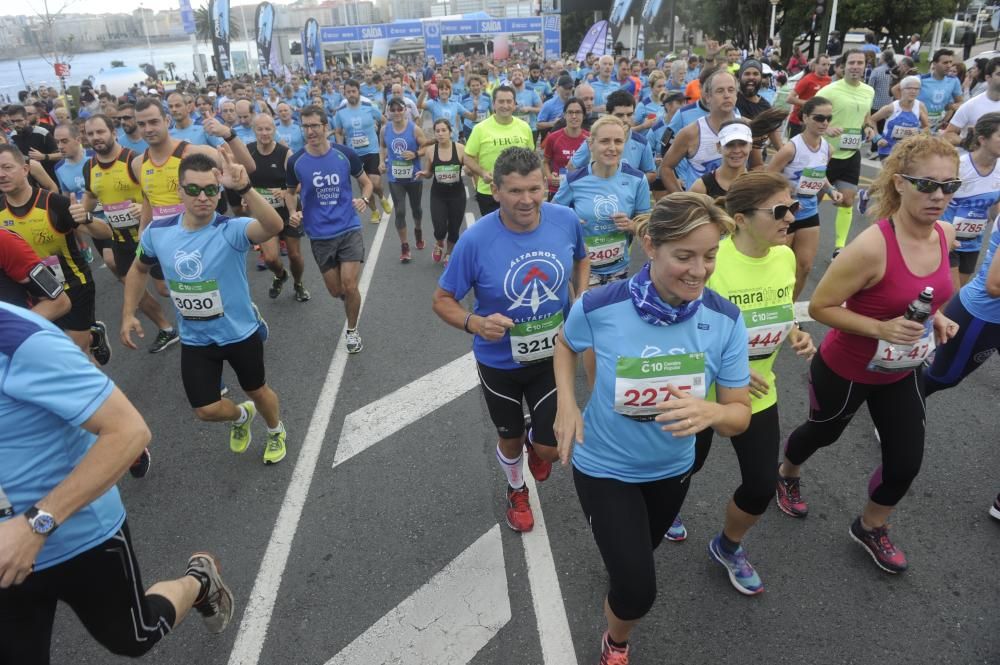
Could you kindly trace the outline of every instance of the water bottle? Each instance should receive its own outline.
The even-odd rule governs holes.
[[[926,286],[916,299],[908,305],[904,318],[919,323],[924,323],[930,316],[932,312],[931,305],[933,298],[933,287]]]

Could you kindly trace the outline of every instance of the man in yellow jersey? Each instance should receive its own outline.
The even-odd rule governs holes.
[[[521,147],[534,148],[533,134],[528,123],[512,116],[516,105],[516,92],[510,85],[500,85],[492,92],[494,114],[482,121],[473,128],[465,149],[465,166],[477,177],[477,189],[476,198],[482,216],[500,208],[491,191],[493,165],[500,153],[510,147]]]
[[[118,143],[111,119],[101,113],[88,118],[85,124],[85,132],[94,153],[83,167],[84,187],[83,201],[77,214],[92,212],[99,202],[105,211],[105,217],[112,229],[113,236],[112,249],[118,278],[122,283],[136,255],[143,196],[141,187],[130,166],[136,154]],[[178,334],[167,318],[158,300],[146,292],[140,301],[139,308],[160,330],[149,350],[150,353],[159,353],[179,340]]]
[[[136,123],[149,147],[144,153],[133,158],[131,166],[134,177],[138,180],[144,195],[140,223],[140,234],[151,221],[178,214],[184,211],[179,192],[178,181],[178,169],[181,159],[189,154],[204,153],[222,166],[217,150],[209,146],[197,146],[171,138],[166,113],[157,100],[146,98],[136,103]],[[235,161],[244,166],[249,174],[255,171],[255,163],[243,143],[229,127],[212,118],[206,118],[202,126],[209,135],[221,137],[231,148]],[[169,293],[163,281],[159,266],[153,266],[151,273],[155,281],[157,292],[164,297],[169,297]]]
[[[88,213],[81,222],[75,221],[70,211],[70,201],[65,196],[32,186],[28,180],[28,165],[16,146],[0,145],[0,223],[0,227],[15,231],[26,240],[63,285],[72,303],[71,312],[54,322],[85,352],[93,351],[94,358],[102,365],[110,361],[111,351],[107,343],[103,323],[97,322],[95,316],[95,289],[92,274],[78,244],[76,232],[81,230],[95,238],[107,239],[111,237],[111,228]]]

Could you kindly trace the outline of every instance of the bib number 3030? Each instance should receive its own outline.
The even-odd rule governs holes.
[[[224,313],[221,295],[216,279],[199,282],[179,282],[171,280],[169,284],[170,295],[179,314],[187,320],[209,320],[222,317]]]
[[[659,412],[657,405],[668,400],[670,396],[668,384],[697,398],[704,398],[706,393],[704,353],[693,353],[658,356],[647,358],[619,358],[616,365],[614,409],[617,413],[639,420],[652,420]]]
[[[510,339],[513,361],[520,363],[531,363],[548,359],[554,355],[555,339],[563,322],[563,315],[561,311],[540,320],[518,323],[510,330]]]

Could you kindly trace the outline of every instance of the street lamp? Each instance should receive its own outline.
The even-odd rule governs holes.
[[[142,4],[140,1],[139,6],[143,30],[147,43],[147,48],[149,49],[150,59],[150,63],[154,70],[157,71],[155,63],[154,55],[149,35],[146,24],[145,12]]]
[[[771,13],[769,34],[769,38],[773,40],[775,33],[776,12],[776,8],[781,0],[770,0],[771,8]]]

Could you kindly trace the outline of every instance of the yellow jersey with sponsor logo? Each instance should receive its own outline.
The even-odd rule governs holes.
[[[77,225],[69,214],[70,199],[43,189],[32,188],[32,194],[27,203],[21,206],[10,206],[6,198],[0,199],[0,227],[12,230],[24,238],[42,260],[65,285],[67,290],[92,282],[92,275],[78,244],[75,230]]]
[[[183,205],[178,193],[179,173],[179,166],[185,150],[189,144],[185,141],[180,141],[166,161],[158,165],[152,158],[148,149],[144,152],[140,172],[140,183],[142,191],[152,207],[154,220],[162,218],[183,212]]]
[[[130,167],[131,162],[137,154],[130,149],[124,148],[113,162],[106,164],[99,161],[96,156],[91,157],[84,166],[83,173],[86,191],[90,192],[100,203],[105,210],[105,215],[112,228],[115,242],[137,242],[139,219],[132,219],[127,211],[131,203],[142,203],[143,192]]]

